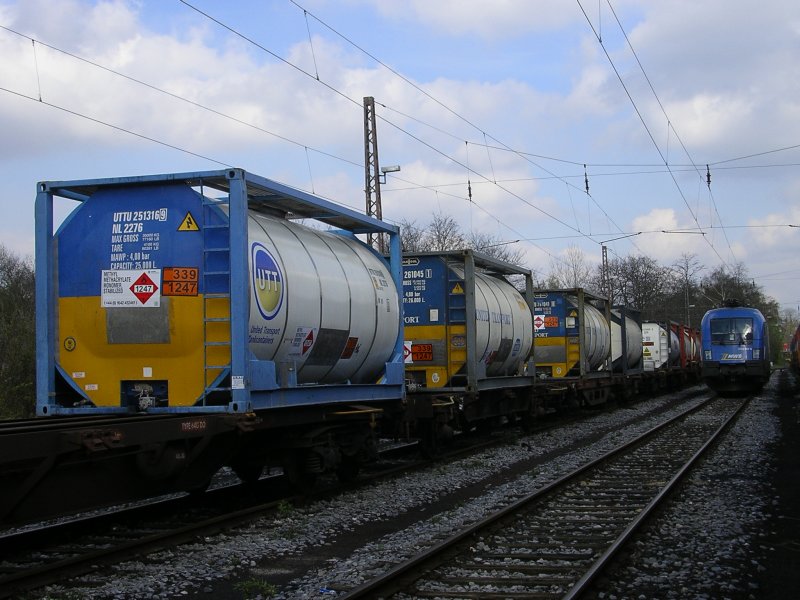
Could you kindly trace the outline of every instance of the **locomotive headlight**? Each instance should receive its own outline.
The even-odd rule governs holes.
[[[705,350],[704,352],[704,356],[705,360],[711,360],[712,358],[712,351],[710,350]]]

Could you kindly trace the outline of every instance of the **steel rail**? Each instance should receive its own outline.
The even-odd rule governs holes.
[[[310,499],[308,495],[281,498],[268,502],[264,502],[181,526],[120,543],[111,548],[95,550],[44,564],[0,577],[0,598],[11,597],[24,591],[34,589],[98,570],[100,566],[189,541],[201,534],[207,534],[220,530],[224,527],[276,509],[284,502],[304,503]],[[146,514],[156,504],[161,505],[161,512],[166,512],[171,505],[180,507],[190,500],[189,496],[184,495],[134,507],[127,507],[109,514],[104,513],[52,524],[48,527],[0,536],[0,558],[16,546],[29,545],[26,537],[45,538],[51,530],[58,536],[59,530],[71,531],[77,527],[88,527],[90,523],[112,520],[118,517],[127,518],[131,515]],[[381,469],[363,479],[362,484],[430,466],[433,461],[417,459],[407,464]],[[461,447],[436,458],[448,460],[506,442],[505,436],[501,439],[481,440],[466,447]],[[351,488],[353,484],[341,484],[315,492],[311,498],[326,499]],[[381,451],[381,456],[391,457],[400,453],[416,451],[417,443]],[[228,494],[240,485],[206,491],[205,496]]]
[[[432,562],[447,550],[491,525],[517,512],[525,506],[541,499],[552,492],[597,466],[641,443],[656,433],[691,414],[700,410],[712,401],[713,397],[694,406],[655,426],[633,439],[607,452],[494,513],[476,522],[459,532],[419,553],[406,561],[400,563],[383,574],[346,592],[341,598],[348,600],[376,597],[380,590],[390,586],[394,582],[428,562]]]
[[[202,533],[224,525],[230,525],[256,514],[277,508],[282,500],[249,507],[235,512],[217,516],[195,523],[157,533],[116,545],[112,548],[104,548],[15,573],[0,578],[0,598],[8,597],[27,589],[32,589],[57,582],[67,575],[73,577],[96,571],[99,565],[117,561],[123,558],[163,548],[167,542],[177,544],[187,541]]]
[[[705,455],[708,451],[717,441],[721,434],[729,428],[749,403],[751,398],[747,398],[741,404],[738,409],[727,418],[713,434],[684,464],[661,490],[635,518],[603,554],[597,559],[568,593],[563,596],[562,600],[574,600],[587,591],[594,580],[609,564],[611,560],[631,539],[652,514],[665,500],[690,471],[698,460]]]

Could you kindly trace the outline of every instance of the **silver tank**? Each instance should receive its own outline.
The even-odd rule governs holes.
[[[611,351],[611,336],[609,326],[604,314],[588,302],[584,302],[584,320],[583,324],[585,340],[583,351],[590,371],[594,371],[600,369],[608,358]],[[573,296],[568,296],[568,300],[573,307],[578,308],[578,298]]]
[[[677,333],[671,328],[669,329],[670,351],[670,366],[680,365],[680,341]]]
[[[486,372],[487,376],[511,375],[516,373],[529,354],[532,346],[533,334],[532,314],[521,294],[511,285],[505,281],[476,271],[475,277],[476,331],[476,354],[483,363],[490,359]],[[463,280],[465,276],[463,269],[453,266],[452,271]]]
[[[257,358],[294,365],[299,383],[374,382],[391,356],[398,335],[400,319],[399,296],[386,264],[369,248],[355,239],[317,230],[286,220],[251,212],[248,219],[250,284],[252,290],[249,329],[249,348]]]
[[[699,350],[697,342],[690,329],[686,328],[684,331],[684,345],[687,361],[699,361]]]
[[[643,349],[642,342],[642,331],[640,325],[633,319],[626,315],[625,321],[626,354],[625,363],[629,369],[637,366],[641,362]],[[622,340],[622,325],[616,321],[621,321],[621,311],[612,309],[612,314],[617,318],[611,322],[611,343],[612,361],[615,365],[620,364],[621,365],[623,349]]]

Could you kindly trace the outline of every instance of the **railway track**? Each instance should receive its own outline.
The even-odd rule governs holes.
[[[104,511],[66,522],[59,521],[38,527],[0,536],[0,598],[13,597],[19,593],[63,580],[99,570],[105,565],[161,548],[191,541],[207,532],[211,532],[277,508],[281,501],[257,502],[253,496],[249,504],[234,500],[238,493],[241,497],[243,486],[236,485],[207,492],[204,498],[177,497],[141,504],[134,507]],[[235,501],[238,508],[230,507]]]
[[[148,504],[116,513],[91,515],[80,521],[68,523],[57,522],[37,529],[0,537],[0,598],[25,590],[29,590],[101,569],[103,565],[121,562],[126,559],[198,539],[241,522],[277,511],[283,502],[301,503],[334,495],[342,489],[329,486],[303,498],[272,494],[267,502],[268,490],[280,487],[273,478],[271,482],[262,481],[261,491],[248,487],[244,493],[238,485],[197,496],[173,498],[156,504]],[[375,472],[366,473],[359,481],[359,485],[384,477],[429,466],[430,460],[411,460],[396,457],[404,448],[388,448],[381,456],[388,456]],[[508,434],[486,438],[464,440],[464,444],[441,456],[440,460],[455,459],[487,447],[509,442]],[[557,423],[543,428],[548,429],[558,427]]]
[[[698,407],[685,412],[565,476],[398,565],[379,577],[346,591],[345,597],[351,600],[361,598],[575,598],[585,591],[610,560],[654,510],[660,505],[695,463],[727,428],[747,403],[713,398]]]
[[[292,496],[286,493],[286,483],[281,475],[264,477],[255,485],[228,485],[197,495],[179,495],[128,507],[111,508],[70,520],[54,521],[14,532],[0,534],[0,598],[11,597],[23,591],[35,589],[70,578],[100,570],[104,565],[195,540],[245,521],[282,510],[288,504],[300,504],[333,496],[351,484],[324,483],[310,493]],[[397,474],[430,466],[431,458],[414,458],[418,444],[400,444],[381,451],[382,461],[362,476],[359,485]],[[461,445],[439,458],[451,459],[504,442],[503,438],[485,438]]]

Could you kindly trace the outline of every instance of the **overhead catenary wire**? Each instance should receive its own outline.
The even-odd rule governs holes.
[[[87,64],[171,97],[188,103],[194,106],[274,136],[303,148],[306,154],[310,170],[310,161],[307,154],[309,147],[301,143],[243,121],[212,108],[203,105],[138,79],[132,77],[51,45],[34,39],[10,28],[0,25],[1,28],[11,33],[25,38]],[[221,165],[227,168],[234,166],[219,159],[204,155],[112,123],[51,103],[39,101],[44,105],[73,115],[133,136]],[[0,90],[29,100],[38,99],[7,88],[0,87]],[[477,207],[501,225],[513,232],[511,227],[482,207]],[[316,151],[331,157],[336,158],[363,168],[363,165],[314,149]],[[534,245],[540,250],[546,253],[554,259],[560,259],[543,248]],[[313,178],[312,181],[312,194],[313,192]]]
[[[485,137],[489,137],[503,146],[506,150],[514,152],[514,150],[459,113],[435,97],[418,85],[366,50],[306,9],[295,0],[289,0],[299,9],[310,15],[322,25],[373,60],[407,83],[460,120],[472,127]],[[565,222],[545,212],[541,208],[531,205],[528,201],[522,200],[529,205],[551,218],[568,227]],[[552,172],[533,162],[528,157],[520,156],[526,161],[550,174],[556,176]],[[617,225],[593,197],[589,196],[605,216]],[[411,136],[418,141],[422,141],[418,137],[392,123],[390,123],[404,133]],[[447,158],[447,154],[435,148],[434,150]],[[511,194],[517,198],[522,199],[519,195]],[[423,142],[427,146],[433,149],[429,144]],[[378,102],[381,106],[388,107]],[[500,188],[509,193],[505,188]],[[482,177],[486,176],[475,173]],[[185,3],[185,0],[180,0]]]
[[[512,153],[516,155],[527,156],[560,163],[581,167],[585,164],[589,167],[594,168],[660,168],[660,171],[642,171],[642,173],[664,173],[666,169],[663,163],[609,163],[575,160],[538,154],[519,149],[510,149],[500,146],[490,145],[491,150]],[[786,151],[800,149],[800,145],[793,145],[769,150],[749,155],[705,163],[671,163],[670,168],[677,171],[694,171],[710,165],[718,167],[714,170],[727,169],[742,169],[772,167],[791,167],[798,166],[798,163],[779,163],[720,167],[718,166],[728,163]],[[459,140],[459,142],[461,138],[424,122],[417,121],[422,124]],[[471,145],[480,145],[479,142],[471,141]],[[414,118],[402,113],[398,113],[410,119]],[[390,107],[384,106],[390,110],[395,110]],[[568,174],[562,177],[570,177]]]
[[[684,152],[689,159],[691,164],[696,164],[686,146],[677,131],[673,126],[671,121],[651,81],[613,7],[610,0],[606,0],[607,3],[626,41],[626,42],[640,69],[667,122],[668,129],[667,132],[669,142],[669,132],[671,129]],[[721,226],[722,222],[710,184],[710,173],[708,179],[708,185],[709,195],[714,209]],[[723,226],[722,231],[732,257],[736,260],[735,254]],[[698,168],[696,169],[698,176],[702,179],[703,175]]]
[[[227,168],[233,167],[233,165],[216,158],[201,154],[144,134],[96,118],[65,107],[61,106],[0,86],[0,91],[28,100],[33,101],[60,111],[127,134],[141,139],[209,161]]]
[[[769,150],[733,158],[723,160],[709,163],[713,166],[717,166],[723,164],[762,156],[766,155],[800,148],[800,144],[794,145]]]
[[[363,109],[362,104],[321,79],[317,80],[312,74],[278,55],[235,29],[194,6],[186,0],[178,0],[183,4],[244,40],[302,73],[318,82],[341,97],[345,98]],[[462,162],[444,152],[392,122],[380,116],[382,121],[395,128],[436,153],[458,165],[465,166]],[[567,223],[531,203],[522,197],[505,188],[501,189],[548,217],[571,229]],[[483,178],[489,180],[487,176],[470,170]],[[302,9],[298,3],[294,2],[297,6]]]
[[[308,155],[309,148],[309,146],[305,144],[301,144],[292,140],[286,140],[291,142],[292,143],[297,144],[304,148],[304,150]],[[557,178],[561,179],[565,177],[566,176],[555,176],[552,178]],[[593,173],[593,177],[601,176],[603,174],[599,174]],[[353,161],[349,162],[354,165],[358,165],[359,164]],[[325,154],[328,156],[333,156],[333,155],[326,153],[322,152],[320,153]],[[494,172],[492,174],[492,178],[490,179],[494,180],[495,179]],[[319,79],[319,75],[317,72],[316,75],[315,79]],[[583,235],[579,235],[575,237],[588,237],[584,235]],[[488,149],[489,145],[490,144],[486,143],[484,144]],[[467,183],[470,189],[471,187],[471,182]],[[151,139],[146,136],[141,136],[147,139]],[[578,227],[576,231],[580,231],[580,227]],[[168,144],[165,144],[171,147],[175,147]],[[484,137],[484,142],[486,142],[486,137]],[[312,191],[313,189],[313,179],[312,181]],[[484,182],[477,182],[476,183],[480,184]],[[119,128],[120,130],[124,130],[124,128]],[[489,155],[490,161],[491,159],[491,155]],[[333,157],[338,159],[341,157],[337,157]],[[576,225],[578,224],[576,218]],[[738,168],[736,167],[729,167],[732,168]],[[499,221],[498,219],[498,223],[502,223]],[[308,160],[308,156],[307,157],[307,162]],[[309,32],[309,36],[310,38],[310,34]],[[157,141],[159,140],[155,140],[153,141]],[[313,151],[317,151],[319,150],[315,150]],[[574,208],[573,206],[573,210],[574,212]],[[575,230],[574,227],[573,230]],[[307,16],[306,19],[307,21]],[[313,47],[312,50],[313,52]],[[484,134],[485,136],[485,131]],[[487,152],[488,155],[488,150]]]
[[[40,44],[90,65],[172,97],[236,122],[248,126],[296,145],[303,148],[305,152],[311,180],[312,193],[314,193],[313,179],[308,154],[309,147],[301,143],[233,117],[215,109],[208,107],[138,79],[132,77],[51,45],[40,42]],[[212,158],[140,133],[92,117],[54,104],[43,102],[43,104],[51,107],[117,130],[188,154],[199,158],[203,158],[226,167],[234,166],[220,160]],[[500,224],[512,231],[514,230],[494,215],[479,206],[480,209]],[[19,36],[28,38],[35,44],[34,39],[10,28],[0,25],[1,28]],[[364,167],[358,163],[344,159],[340,157],[313,149],[330,157],[336,158],[357,166]],[[36,99],[6,88],[0,88],[2,90],[34,101]],[[472,202],[470,186],[470,202]],[[553,258],[557,258],[548,252]]]
[[[504,179],[498,179],[496,183],[516,183],[538,181],[576,179],[580,180],[584,178],[584,173],[575,173],[577,174],[554,176],[528,177],[520,177]],[[647,171],[635,171],[613,172],[604,173],[602,172],[593,172],[592,178],[625,177],[642,175],[643,176],[666,173],[662,170],[649,170]],[[741,167],[724,167],[721,169],[731,169],[768,168],[772,167],[777,168],[794,168],[800,166],[800,163],[782,163],[782,164]],[[419,187],[433,187],[442,188],[463,186],[463,181],[452,182],[433,184],[427,184]],[[406,188],[400,187],[390,190],[395,192],[400,191],[405,191],[415,188],[411,187]],[[571,188],[583,192],[585,191],[575,185],[564,182]],[[489,180],[482,182],[475,182],[476,185],[495,184]],[[694,169],[686,168],[685,172],[693,171]],[[673,169],[673,172],[682,172],[680,170]],[[704,226],[707,228],[712,226]]]
[[[33,47],[37,44],[118,76],[240,124],[254,129],[302,148],[311,150],[319,154],[356,166],[364,167],[357,162],[333,154],[258,126],[179,95],[96,62],[0,24],[0,28],[31,41]],[[588,162],[544,155],[506,147],[488,144],[489,149],[578,166],[587,165],[592,168],[661,167],[661,170],[628,171],[611,173],[593,172],[593,177],[644,175],[663,173],[663,164],[655,163],[612,163]],[[780,163],[719,167],[724,164],[776,153],[799,149],[800,143],[767,150],[742,156],[713,161],[706,163],[719,169],[740,169],[789,168],[800,167],[800,163]],[[386,109],[450,137],[462,141],[461,137],[447,131],[388,105],[380,105]],[[340,34],[318,18],[312,15],[315,19],[341,37],[422,92],[428,94],[424,90]],[[576,178],[580,175],[552,175],[508,180],[504,181],[527,181]],[[698,168],[697,164],[673,163],[671,168],[693,170]],[[37,56],[34,49],[34,64],[36,71],[39,94],[41,96]],[[471,145],[485,145],[472,140]]]
[[[361,51],[380,64],[387,68],[395,74],[403,79],[427,96],[454,114],[461,119],[463,119],[483,134],[485,139],[488,134],[482,129],[478,127],[470,121],[457,113],[435,98],[420,87],[412,82],[407,78],[403,76],[395,70],[390,67],[362,48],[356,44],[351,40],[334,29],[314,15],[308,12],[307,10],[294,0],[291,0],[293,4],[304,11],[304,18],[307,20],[309,14],[316,20],[339,36],[346,40],[349,43],[356,47]],[[453,158],[448,156],[446,153],[439,150],[423,140],[417,136],[415,136],[406,131],[402,128],[393,123],[389,123],[400,131],[409,135],[414,139],[440,154],[453,160]],[[681,194],[684,201],[698,226],[700,225],[695,215],[688,203],[682,191],[669,167],[668,161],[665,161],[666,166],[672,177],[674,183]],[[512,194],[516,197],[522,200],[537,210],[559,222],[563,225],[570,227],[569,225],[545,211],[543,211],[540,207],[533,205],[518,195]],[[618,227],[621,231],[623,229],[617,225],[606,211],[600,207],[601,211],[604,213],[608,220]],[[723,263],[726,264],[723,258],[719,254],[711,243],[711,247]],[[185,4],[191,7],[185,0],[180,0]],[[248,38],[237,33],[239,35],[245,39]],[[224,26],[228,29],[232,30],[229,26]],[[219,21],[215,19],[211,19],[215,21],[219,23]],[[206,14],[201,11],[197,11],[203,14]],[[304,72],[301,68],[295,67]],[[485,176],[479,174],[480,176],[485,178]],[[596,200],[592,199],[597,205]],[[260,45],[256,44],[256,46],[261,47]],[[467,185],[471,187],[471,183]],[[497,138],[492,137],[493,140]],[[658,146],[656,143],[656,149]],[[327,87],[332,87],[331,85]],[[342,94],[341,92],[338,93]],[[310,31],[309,34],[310,37]],[[637,59],[638,62],[638,56]],[[638,108],[637,111],[638,114]]]
[[[490,177],[470,168],[461,161],[423,139],[384,117],[379,117],[382,121],[456,165],[466,168],[471,172],[486,180],[491,181]],[[246,41],[263,50],[311,78],[316,79],[313,75],[276,54],[233,28],[192,5],[186,0],[178,0],[183,4]],[[497,186],[502,190],[547,217],[574,231],[578,231],[567,223],[554,215],[535,205],[525,198],[503,186]],[[339,95],[360,106],[362,105],[320,78],[319,83]],[[292,0],[293,4],[304,10],[301,6]],[[313,14],[309,12],[312,17],[318,20]],[[501,142],[492,137],[496,141]]]
[[[698,219],[695,213],[692,209],[669,164],[669,163],[650,129],[630,91],[608,51],[599,34],[585,10],[580,0],[576,0],[579,7],[591,29],[612,69],[644,129],[667,169],[673,183],[697,226],[701,227]],[[725,267],[730,268],[725,260],[714,246],[705,236],[704,238],[710,247]]]
[[[131,76],[97,62],[42,41],[8,27],[0,24],[0,29],[32,41],[42,46],[96,68],[180,101],[228,120],[268,135],[307,150],[309,149],[321,155],[358,167],[363,168],[363,164],[322,150],[292,139],[229,114],[172,92],[148,82]]]

